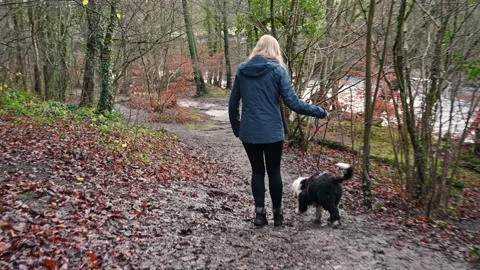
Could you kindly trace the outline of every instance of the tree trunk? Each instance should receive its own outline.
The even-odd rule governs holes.
[[[33,51],[34,56],[35,60],[34,65],[34,93],[39,96],[42,96],[44,92],[43,67],[41,59],[40,52],[38,47],[38,43],[37,34],[38,28],[33,15],[34,13],[34,6],[30,6],[28,9],[28,15],[30,24],[31,36]]]
[[[363,177],[362,188],[364,199],[364,206],[368,209],[372,209],[374,198],[371,189],[371,181],[369,173],[370,165],[370,149],[371,133],[373,118],[373,109],[374,105],[372,101],[372,33],[375,8],[375,0],[370,0],[367,22],[366,45],[366,64],[365,71],[366,75],[365,82],[365,115],[364,140],[362,162]]]
[[[207,31],[207,40],[208,54],[210,58],[211,60],[215,52],[215,42],[214,31],[213,22],[214,18],[211,9],[212,4],[211,1],[207,1],[207,4],[205,8],[205,20]],[[208,72],[207,81],[208,84],[213,84],[214,77],[215,64],[211,65],[209,65],[207,71]]]
[[[230,59],[229,39],[228,30],[227,6],[227,0],[224,0],[223,5],[223,26],[224,48],[225,64],[226,74],[226,89],[231,89],[232,87],[232,73]]]
[[[220,66],[219,66],[216,79],[215,84],[216,86],[221,87],[222,87],[222,85],[223,73],[224,67],[223,60]]]
[[[294,41],[295,43],[296,32],[298,5],[298,0],[292,0],[290,6],[290,14],[288,24],[290,26],[287,30],[286,45],[285,51],[287,60],[287,67],[288,65],[290,72],[292,69],[292,65],[293,57],[295,53],[295,46]]]
[[[270,0],[270,17],[271,31],[271,35],[276,38],[277,38],[276,33],[275,23],[274,6],[274,0]]]
[[[475,122],[474,121],[475,125],[474,127],[475,129],[475,142],[474,151],[479,157],[480,155],[480,112],[477,112],[477,114]]]
[[[407,57],[408,55],[407,48],[405,44],[405,22],[407,18],[407,10],[408,0],[401,0],[398,16],[396,36],[393,49],[393,55],[395,74],[397,78],[398,87],[400,94],[401,102],[403,113],[403,119],[413,150],[414,165],[415,169],[412,173],[412,177],[407,177],[407,179],[411,179],[412,183],[407,183],[407,192],[409,197],[418,197],[421,195],[417,192],[421,189],[424,182],[423,177],[424,168],[423,163],[422,146],[417,133],[415,119],[415,114],[413,104],[414,100],[410,80],[410,69]]]
[[[18,41],[16,44],[16,55],[15,76],[15,82],[17,85],[17,87],[20,86],[24,89],[28,88],[26,78],[27,74],[25,71],[24,61],[23,54],[24,53],[22,45],[23,42]],[[14,28],[15,33],[18,33],[20,39],[23,40],[23,7],[16,5],[12,17]]]
[[[110,2],[110,14],[108,24],[107,26],[103,43],[101,47],[100,58],[101,67],[100,68],[100,74],[101,86],[100,99],[98,105],[98,112],[104,114],[109,113],[113,110],[114,104],[114,96],[112,74],[112,62],[111,58],[112,46],[112,37],[113,31],[115,27],[116,16],[116,9],[117,1]]]
[[[86,10],[88,26],[88,34],[86,48],[86,56],[84,75],[83,84],[83,88],[81,96],[80,106],[93,106],[95,85],[95,70],[97,61],[98,49],[100,45],[101,32],[100,21],[100,11],[98,7],[98,0],[90,0]]]
[[[296,29],[298,17],[298,0],[292,0],[290,4],[290,15],[288,21],[289,26],[287,30],[286,45],[285,49],[286,63],[288,67],[290,74],[293,80],[292,72],[293,58],[295,53],[295,49]],[[290,112],[282,102],[280,106],[281,109],[282,121],[284,128],[284,132],[287,137],[292,138],[294,132],[291,132],[288,123],[288,119],[290,115]]]
[[[325,34],[327,38],[331,44],[340,41],[343,36],[342,20],[335,18],[337,17],[336,6],[336,1],[332,0],[327,0],[327,8],[326,21],[328,25],[331,25],[331,27],[327,27]],[[332,96],[330,103],[332,106],[332,110],[338,110],[338,99],[339,85],[338,81],[342,70],[341,69],[340,57],[339,53],[332,54],[332,63],[330,75],[328,80],[326,84],[327,85],[326,89],[331,88]]]
[[[214,15],[214,19],[215,23],[214,29],[216,34],[214,40],[214,45],[213,43],[215,53],[219,52],[221,49],[223,41],[222,42],[223,36],[223,30],[221,20],[223,19],[218,16],[219,15]],[[213,76],[214,76],[212,84],[216,86],[221,87],[222,85],[224,66],[223,59],[216,67]]]
[[[187,0],[182,0],[183,12],[188,43],[191,58],[194,70],[194,78],[196,86],[196,97],[203,96],[207,92],[205,84],[202,73],[199,66],[199,62],[195,39],[192,28],[191,16],[190,15]]]
[[[132,81],[132,76],[131,72],[132,68],[131,61],[133,60],[129,60],[129,52],[130,46],[128,34],[122,29],[120,32],[121,38],[119,47],[121,48],[121,52],[119,58],[123,60],[124,63],[121,65],[120,70],[116,72],[116,76],[115,78],[114,85],[118,85],[117,90],[119,94],[124,96],[128,96],[130,88]],[[119,21],[119,28],[122,28],[122,26]]]
[[[48,1],[44,3],[45,15],[45,19],[42,18],[42,34],[40,39],[40,43],[44,53],[43,65],[45,90],[44,96],[46,100],[50,100],[54,99],[55,93],[55,69],[56,69],[55,65],[57,61],[57,54],[55,50],[56,46],[55,42],[55,38],[56,32],[55,25],[57,21],[51,13],[51,6]]]
[[[441,72],[442,56],[442,46],[444,46],[444,36],[448,22],[448,17],[446,17],[442,20],[441,25],[437,31],[437,35],[430,73],[431,86],[429,88],[425,98],[425,108],[422,115],[422,123],[423,161],[425,170],[430,167],[429,171],[423,171],[423,181],[422,189],[417,192],[422,195],[429,194],[429,196],[425,216],[430,217],[434,209],[438,208],[441,197],[441,193],[440,180],[437,176],[437,166],[431,165],[432,157],[432,135],[436,112],[437,110],[436,105],[440,98],[441,92],[442,76]],[[449,158],[445,156],[445,162],[448,162]]]
[[[71,85],[71,81],[70,76],[68,65],[69,60],[68,47],[69,32],[68,30],[67,21],[70,17],[61,14],[61,9],[58,10],[59,16],[59,27],[60,31],[59,46],[59,54],[58,61],[59,59],[58,90],[58,98],[61,102],[66,100],[66,94],[70,92]]]

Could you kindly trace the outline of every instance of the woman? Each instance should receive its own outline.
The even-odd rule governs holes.
[[[280,169],[284,138],[284,129],[279,105],[280,97],[289,108],[297,113],[320,118],[328,117],[328,112],[320,107],[306,103],[298,98],[294,91],[291,81],[284,64],[279,43],[275,38],[269,35],[264,35],[260,39],[248,58],[248,60],[240,65],[237,71],[229,102],[229,117],[233,132],[242,142],[252,167],[252,175],[251,184],[255,205],[256,216],[254,222],[255,226],[263,226],[268,224],[265,207],[265,166],[269,179],[269,187],[273,210],[275,226],[282,226],[283,222],[282,199],[283,186]],[[242,103],[242,111],[240,120],[239,107],[240,99]]]

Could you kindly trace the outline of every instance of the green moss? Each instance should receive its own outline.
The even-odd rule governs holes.
[[[465,167],[469,168],[472,170],[479,172],[480,170],[480,156],[476,155],[473,150],[473,145],[469,146],[467,146],[461,149],[460,154],[460,159],[463,163],[462,165]]]
[[[97,126],[105,126],[114,125],[120,123],[120,115],[114,112],[102,114],[98,114],[95,108],[85,107],[80,108],[77,104],[67,104],[55,101],[43,101],[36,98],[29,92],[24,90],[18,90],[8,89],[0,92],[0,110],[18,115],[29,116],[41,123],[51,123],[55,121],[70,121],[72,118],[78,120],[90,121]]]
[[[192,122],[196,123],[201,122],[204,120],[205,120],[206,116],[203,114],[199,113],[195,111],[190,111],[189,115],[188,116],[188,122]]]
[[[454,216],[452,217],[458,216],[460,212],[458,208],[458,207],[450,205],[447,208],[447,212],[449,216]]]
[[[395,128],[390,131],[388,127],[372,126],[370,145],[370,154],[372,159],[375,159],[392,165],[395,157],[390,132],[392,132],[394,137],[398,137],[398,132]],[[348,134],[346,142],[351,144],[351,139],[353,138],[357,145],[347,145],[343,146],[349,151],[354,152],[359,149],[363,149],[363,137],[364,123],[354,123],[353,128],[351,122],[347,121],[343,122],[338,122],[333,126],[329,126],[329,131],[334,132],[333,139],[330,133],[329,140],[334,140],[340,136],[340,134]],[[341,149],[336,142],[328,142],[325,146],[341,150]],[[352,127],[353,129],[353,135],[352,132]]]
[[[186,127],[191,130],[195,130],[203,128],[206,126],[212,126],[216,124],[214,123],[216,122],[207,120],[208,121],[195,121],[189,122],[185,124]]]
[[[211,85],[209,85],[207,89],[207,91],[204,97],[214,97],[216,98],[221,97],[225,97],[229,96],[230,92],[230,91],[223,89],[223,88]]]
[[[198,129],[198,124],[194,122],[190,122],[192,123],[187,123],[184,125],[188,128],[187,129],[193,130]]]

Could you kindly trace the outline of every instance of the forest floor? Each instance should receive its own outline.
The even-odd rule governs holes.
[[[307,176],[318,170],[326,169],[333,172],[332,165],[338,162],[348,162],[354,159],[352,155],[342,152],[324,149],[321,154],[314,156],[305,155],[298,151],[287,147],[282,164],[282,174],[284,181],[284,203],[286,222],[283,228],[268,227],[255,230],[251,223],[253,215],[253,203],[249,184],[250,170],[248,159],[239,140],[232,134],[228,119],[226,98],[205,98],[203,99],[183,99],[178,103],[213,116],[207,121],[194,125],[152,123],[145,112],[120,104],[117,109],[129,120],[156,128],[163,128],[179,136],[181,141],[223,164],[228,170],[229,184],[222,188],[221,203],[205,189],[189,185],[179,187],[178,193],[191,193],[192,188],[197,191],[204,190],[198,198],[183,201],[183,209],[199,209],[198,205],[215,205],[217,218],[198,220],[197,214],[195,223],[210,223],[213,227],[192,232],[191,238],[204,241],[203,256],[179,252],[166,265],[181,268],[198,267],[236,269],[400,269],[473,269],[480,265],[462,262],[465,250],[457,246],[445,253],[450,241],[428,245],[429,234],[436,234],[435,230],[422,232],[414,225],[388,224],[384,221],[379,221],[377,216],[363,213],[355,207],[362,198],[359,198],[360,178],[357,174],[345,187],[345,196],[343,205],[350,205],[351,211],[341,210],[343,225],[340,229],[332,229],[324,223],[320,226],[312,224],[313,210],[302,216],[294,213],[295,201],[291,195],[291,183],[300,176]],[[183,257],[192,258],[195,263],[181,261]],[[478,241],[478,225],[473,232]],[[222,180],[214,177],[208,180],[214,182]],[[197,265],[199,261],[203,264],[206,257],[208,264]],[[420,227],[430,227],[420,221]],[[270,202],[267,189],[267,204]],[[226,208],[222,204],[229,204]]]
[[[130,269],[413,269],[478,269],[479,265],[469,254],[480,242],[478,223],[474,220],[464,229],[456,225],[419,219],[404,220],[394,213],[365,213],[360,208],[360,178],[358,174],[345,184],[341,211],[342,227],[334,229],[325,224],[313,225],[313,209],[302,215],[295,214],[295,200],[291,197],[290,185],[298,176],[307,176],[319,169],[332,171],[335,162],[348,162],[356,158],[347,153],[325,149],[315,157],[286,146],[283,161],[285,227],[276,228],[271,225],[258,229],[252,225],[253,202],[249,184],[250,167],[241,143],[232,133],[226,116],[227,98],[187,99],[178,101],[198,112],[210,115],[209,119],[195,124],[169,124],[152,121],[151,114],[131,107],[126,101],[117,103],[116,108],[134,129],[138,124],[165,131],[158,134],[156,139],[142,140],[140,129],[135,133],[136,139],[127,139],[124,134],[106,135],[88,124],[64,122],[37,126],[34,121],[12,117],[0,118],[0,264],[1,269],[28,269],[42,267],[53,269],[81,268]],[[267,207],[271,203],[267,192]]]

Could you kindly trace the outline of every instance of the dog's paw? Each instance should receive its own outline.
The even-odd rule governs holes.
[[[328,225],[334,229],[336,229],[342,226],[341,222],[338,220],[333,222],[329,221],[328,220]]]

